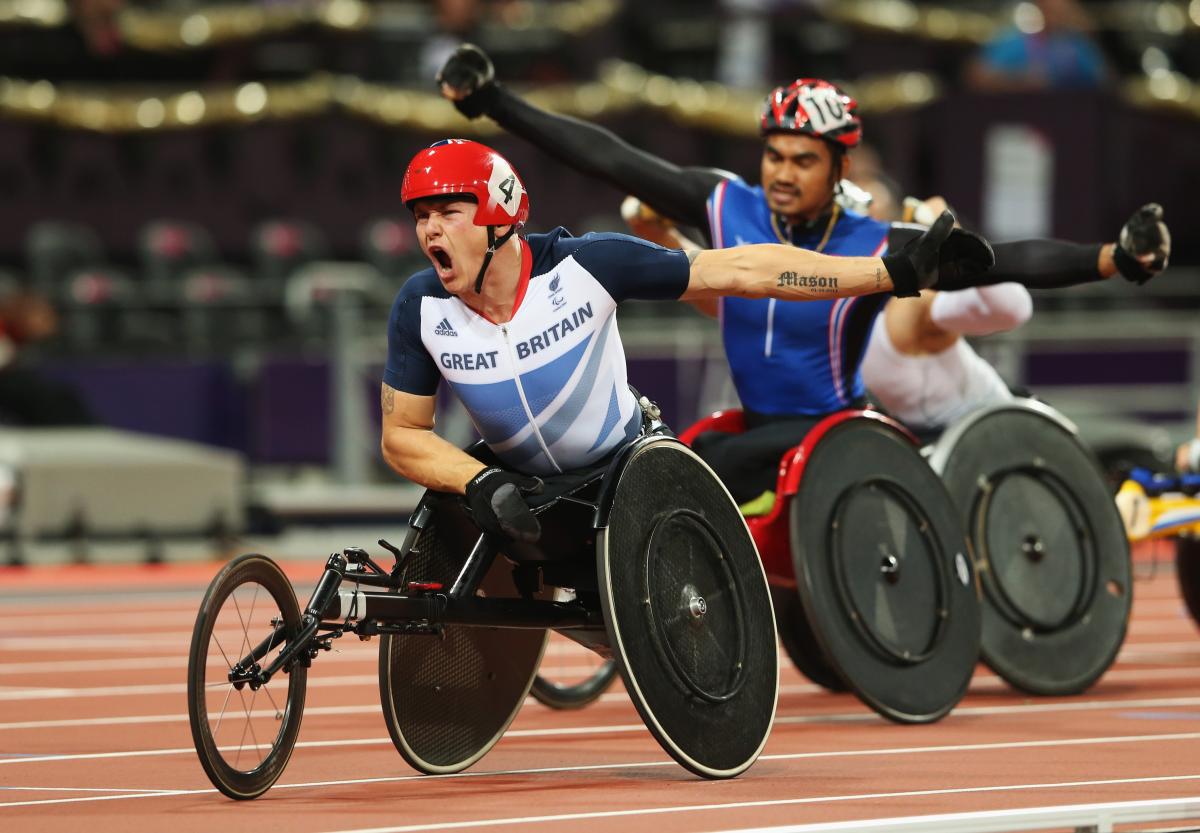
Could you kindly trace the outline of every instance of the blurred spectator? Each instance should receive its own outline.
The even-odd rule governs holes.
[[[1104,55],[1091,37],[1091,21],[1077,0],[1038,0],[1019,3],[1014,12],[1014,25],[995,36],[971,62],[966,77],[969,85],[980,90],[1006,91],[1055,88],[1085,88],[1102,86],[1107,80],[1108,72]]]
[[[20,365],[19,350],[26,344],[51,337],[58,330],[58,319],[51,305],[42,297],[24,290],[0,298],[0,422],[28,426],[59,426],[92,424],[94,420],[85,404],[71,388],[43,378],[37,373]]]

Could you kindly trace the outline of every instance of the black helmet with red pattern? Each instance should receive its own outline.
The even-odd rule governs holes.
[[[862,135],[861,121],[857,113],[857,102],[837,86],[823,79],[801,78],[786,86],[778,87],[768,95],[761,117],[761,131],[763,135],[781,132],[812,135],[848,149],[855,147],[860,143]]]

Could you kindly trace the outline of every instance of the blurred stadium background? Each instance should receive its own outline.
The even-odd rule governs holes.
[[[624,230],[618,211],[621,196],[481,123],[464,121],[432,88],[435,70],[460,41],[478,42],[495,58],[499,77],[548,107],[602,122],[633,143],[681,164],[721,167],[758,180],[757,110],[765,90],[801,75],[842,82],[861,103],[867,146],[856,152],[856,177],[886,214],[906,195],[944,195],[969,225],[998,240],[1047,235],[1082,241],[1112,241],[1129,213],[1147,201],[1162,203],[1175,240],[1171,268],[1142,289],[1120,280],[1039,296],[1032,323],[976,345],[1012,383],[1026,385],[1075,420],[1112,470],[1135,461],[1168,465],[1170,448],[1192,433],[1200,392],[1200,87],[1200,1],[1000,2],[981,0],[939,5],[893,0],[275,0],[219,4],[189,0],[0,0],[0,322],[0,530],[8,537],[0,562],[192,557],[258,542],[274,554],[326,555],[322,534],[344,546],[343,524],[371,524],[397,535],[418,492],[386,470],[377,453],[379,380],[389,302],[406,277],[424,265],[398,192],[405,166],[417,149],[446,136],[482,137],[514,160],[532,195],[531,229]],[[735,404],[715,327],[683,305],[643,304],[621,314],[633,384],[657,398],[672,425],[681,429],[714,407]],[[1029,76],[1014,44],[1055,50],[1050,73]],[[472,434],[462,413],[451,410],[438,430],[464,444]],[[36,387],[50,407],[30,417],[11,404]]]

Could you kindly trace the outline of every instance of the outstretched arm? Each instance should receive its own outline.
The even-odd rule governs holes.
[[[539,109],[513,93],[496,81],[490,59],[476,47],[464,44],[450,57],[438,76],[439,89],[468,118],[486,115],[510,132],[521,137],[573,168],[607,182],[651,205],[661,214],[679,222],[707,229],[706,201],[711,191],[726,175],[708,169],[683,168],[632,146],[608,130],[592,123]]]
[[[952,292],[937,292],[930,305],[930,321],[942,331],[971,336],[981,336],[1015,329],[1029,320],[1033,311],[1032,299],[1027,289],[1017,283],[1003,283],[992,286],[981,287]]]
[[[871,257],[834,257],[781,244],[757,244],[688,254],[692,261],[689,283],[680,300],[691,301],[728,296],[790,300],[805,300],[862,295],[894,290],[895,285],[881,258]]]
[[[1010,282],[1018,283],[1030,289],[1056,289],[1104,280],[1118,274],[1140,286],[1166,267],[1169,260],[1171,241],[1160,205],[1150,204],[1139,209],[1123,226],[1117,242],[1104,244],[1080,244],[1056,239],[1034,239],[994,244],[996,262],[993,268],[980,275],[962,275],[946,270],[938,280],[938,290],[952,290]],[[889,236],[889,248],[905,242],[920,231],[919,227],[896,225]]]
[[[854,296],[889,291],[900,297],[916,296],[923,289],[937,285],[940,271],[948,269],[968,274],[985,271],[994,262],[991,247],[981,238],[953,228],[953,216],[947,211],[942,214],[925,233],[899,250],[881,257],[834,257],[782,244],[760,244],[688,254],[691,265],[688,286],[680,298],[689,300],[731,296],[801,300]]]

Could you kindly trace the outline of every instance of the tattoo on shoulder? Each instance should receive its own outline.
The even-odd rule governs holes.
[[[793,271],[786,271],[779,274],[777,281],[777,287],[788,287],[807,288],[815,294],[832,294],[838,291],[838,278],[833,276],[813,275],[802,275]]]
[[[394,412],[394,401],[395,389],[384,383],[381,390],[381,407],[384,414],[390,414]]]

